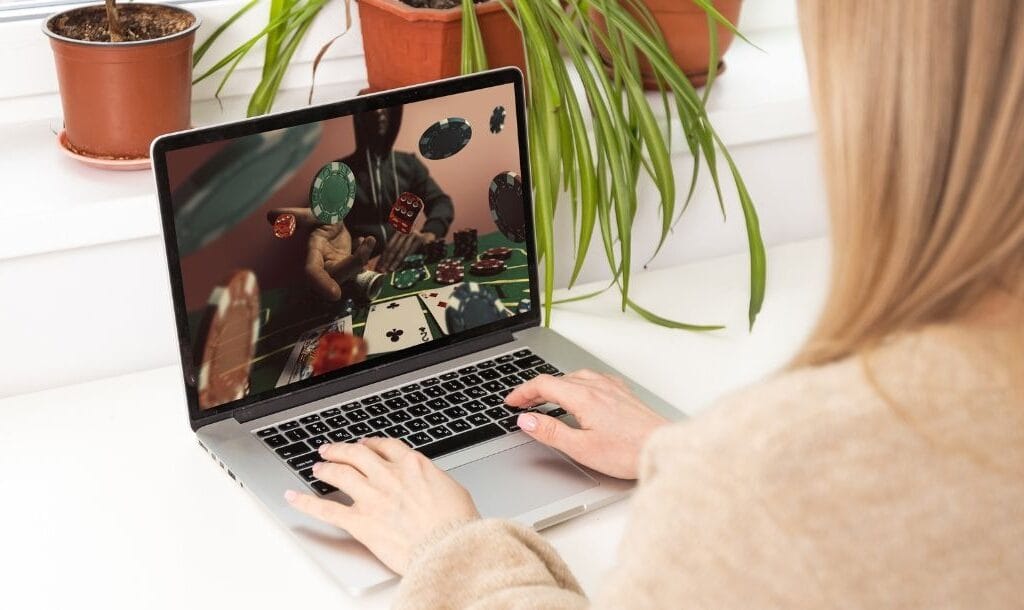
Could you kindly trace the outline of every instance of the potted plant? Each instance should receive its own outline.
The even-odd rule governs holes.
[[[188,10],[176,6],[142,3],[117,5],[114,0],[107,0],[105,4],[73,8],[45,19],[43,30],[49,38],[54,55],[62,103],[65,129],[60,141],[72,154],[99,161],[129,161],[148,158],[151,140],[162,134],[188,128],[190,123],[191,81],[191,49],[200,19]]]

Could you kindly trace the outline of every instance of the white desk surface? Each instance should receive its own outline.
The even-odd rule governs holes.
[[[316,567],[247,493],[231,482],[197,445],[186,421],[184,398],[177,367],[160,369],[0,400],[0,478],[4,486],[0,510],[0,598],[6,608],[358,608],[390,607],[395,586],[363,598],[350,598]],[[806,334],[820,306],[827,279],[827,245],[823,239],[780,246],[769,251],[769,288],[763,311],[753,334],[746,333],[747,257],[735,256],[636,275],[632,296],[659,314],[700,322],[727,322],[727,331],[704,335],[659,328],[616,310],[616,294],[557,307],[553,327],[685,411],[693,414],[722,393],[760,378],[784,362]],[[627,514],[627,503],[620,503],[545,531],[589,592],[612,564]]]

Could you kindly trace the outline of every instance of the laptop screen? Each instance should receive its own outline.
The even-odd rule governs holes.
[[[212,129],[194,142],[168,142],[158,165],[166,227],[173,216],[173,242],[168,244],[182,343],[191,401],[201,412],[240,404],[382,364],[429,344],[445,343],[529,314],[535,304],[530,221],[523,190],[520,122],[515,85],[505,83],[451,93],[435,90],[436,95],[386,94],[320,108],[315,121],[302,111],[285,115],[288,126],[264,129],[259,121]]]

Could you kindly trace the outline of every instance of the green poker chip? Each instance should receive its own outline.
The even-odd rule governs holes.
[[[335,224],[343,220],[352,208],[355,199],[356,183],[352,170],[342,162],[334,161],[323,166],[317,173],[311,186],[310,199],[310,207],[315,216],[322,222],[326,224]]]
[[[425,262],[425,256],[422,254],[412,254],[407,256],[406,256],[402,263],[402,268],[411,268],[422,267]]]
[[[423,278],[421,270],[415,269],[404,269],[397,272],[395,276],[394,283],[395,288],[402,290],[410,288]]]

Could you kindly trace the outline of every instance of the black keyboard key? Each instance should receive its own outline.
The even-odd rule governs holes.
[[[305,424],[310,424],[314,422],[320,421],[320,417],[319,414],[312,414],[303,417],[299,419],[300,423]]]
[[[537,377],[539,373],[532,369],[530,370],[523,370],[518,373],[520,377],[527,381]]]
[[[320,413],[321,417],[325,419],[337,416],[341,414],[341,409],[337,407],[334,407],[323,411]]]
[[[493,360],[488,360],[476,364],[478,371],[496,366],[496,362]]]
[[[305,430],[301,429],[296,429],[286,432],[286,436],[293,441],[299,441],[308,438],[309,434]]]
[[[405,423],[405,426],[409,429],[414,432],[418,432],[423,430],[429,427],[428,423],[421,419],[417,418],[418,419],[413,419]]]
[[[545,364],[544,360],[538,356],[532,354],[528,356],[514,361],[513,364],[520,369],[529,369]]]
[[[512,432],[518,431],[520,429],[516,421],[518,416],[511,416],[507,418],[499,421],[498,424],[507,431]]]
[[[472,427],[467,421],[459,419],[448,423],[447,425],[450,429],[456,433],[460,433],[465,431],[471,429]]]
[[[480,386],[484,389],[490,392],[494,392],[495,393],[505,388],[504,384],[498,381],[490,381]]]
[[[480,384],[484,381],[480,375],[474,374],[468,374],[459,379],[467,387]]]
[[[501,373],[496,370],[492,369],[486,369],[481,371],[480,371],[479,375],[482,379],[487,380],[493,380],[497,379],[501,377]]]
[[[497,366],[496,370],[504,375],[506,375],[518,372],[519,369],[513,364],[508,363]]]
[[[473,399],[477,398],[481,398],[489,393],[486,390],[480,387],[468,387],[464,392],[465,395]]]
[[[429,434],[436,439],[441,439],[449,437],[453,435],[452,431],[443,425],[440,425],[435,427],[428,430]]]
[[[374,431],[365,423],[361,422],[353,425],[348,428],[348,431],[355,437],[361,437],[366,435]]]
[[[333,428],[339,428],[349,423],[349,422],[344,416],[338,415],[326,420],[326,424]]]
[[[307,482],[311,482],[316,480],[315,476],[313,475],[312,468],[308,468],[299,472],[300,476]]]
[[[346,442],[352,440],[353,436],[346,430],[336,430],[331,432],[327,435],[329,439],[333,442]]]
[[[405,439],[404,439],[414,446],[419,446],[433,442],[433,438],[424,432],[417,432],[407,436]]]
[[[427,402],[426,406],[436,410],[445,408],[449,406],[449,403],[445,400],[441,398],[436,398]]]
[[[460,404],[465,402],[469,400],[468,397],[461,392],[453,392],[445,397],[445,400],[452,404]]]
[[[343,404],[339,407],[341,410],[346,412],[354,410],[360,406],[360,402],[355,401]],[[364,403],[367,399],[364,399]]]
[[[557,368],[549,364],[544,364],[535,368],[538,373],[545,374],[554,375],[559,372]]]
[[[400,389],[403,394],[412,392],[419,389],[420,385],[417,383],[413,383],[401,387]]]
[[[522,358],[526,356],[532,355],[532,352],[528,349],[522,349],[513,353],[512,356],[515,358]]]
[[[507,354],[495,358],[494,360],[498,365],[511,362],[513,359],[513,355]]]
[[[401,395],[401,390],[397,389],[392,390],[388,390],[379,395],[384,399],[388,399],[397,397]]]
[[[498,406],[504,404],[503,397],[496,395],[489,395],[482,398],[481,400],[485,405],[490,406]]]
[[[394,398],[386,400],[385,403],[389,408],[394,409],[398,409],[403,408],[409,406],[409,402],[403,398]]]
[[[442,411],[447,415],[452,418],[460,418],[465,416],[469,413],[462,408],[457,406],[453,406]]]
[[[408,434],[409,434],[409,430],[405,426],[401,425],[394,425],[384,430],[384,432],[388,437],[395,438],[399,438],[403,437]]]
[[[480,426],[488,424],[491,420],[487,416],[482,413],[473,413],[465,420],[474,426]]]
[[[335,491],[337,491],[337,488],[325,482],[317,480],[311,483],[310,485],[318,494],[322,495],[326,495]]]
[[[437,457],[504,435],[506,431],[494,424],[489,424],[444,439],[418,448],[421,453],[430,458]]]
[[[276,453],[282,458],[287,459],[302,455],[307,453],[310,451],[310,447],[304,442],[298,442],[293,444],[292,444],[276,449]]]
[[[432,398],[436,398],[444,395],[445,391],[442,387],[438,386],[431,386],[426,388],[422,391],[426,396]]]
[[[424,388],[436,385],[440,383],[440,380],[435,377],[427,379],[419,381],[420,385]]]
[[[485,410],[485,405],[481,401],[477,400],[472,400],[464,404],[461,406],[471,413],[475,413]]]
[[[284,431],[292,430],[298,427],[299,425],[298,421],[291,421],[278,425],[279,430]]]
[[[464,389],[465,386],[458,380],[450,380],[452,381],[447,381],[441,384],[441,386],[450,392],[453,391]]]
[[[448,418],[443,414],[438,412],[434,412],[429,414],[423,418],[425,421],[432,425],[436,425],[441,424],[448,421]]]
[[[269,447],[274,448],[280,447],[288,443],[288,440],[283,437],[283,436],[275,434],[275,435],[267,437],[263,439],[264,441]]]
[[[404,399],[411,403],[418,403],[426,401],[428,397],[421,391],[414,391],[404,396]]]
[[[381,430],[392,425],[392,423],[387,418],[383,417],[376,417],[370,420],[366,423],[370,426],[375,430]]]
[[[348,415],[350,420],[354,422],[360,422],[364,421],[370,417],[364,410],[360,409],[353,409]]]
[[[257,431],[256,434],[258,437],[263,438],[274,434],[277,432],[276,428],[270,427]]]
[[[425,405],[419,404],[421,405],[414,405],[406,409],[408,413],[415,417],[420,417],[432,411]]]
[[[306,426],[306,430],[311,433],[309,434],[317,435],[326,433],[329,429],[325,423],[321,422],[316,422],[316,423]]]
[[[389,410],[387,406],[383,404],[377,404],[366,407],[366,411],[372,416],[380,416],[386,414]]]
[[[457,370],[460,375],[465,375],[476,372],[477,369],[476,366],[470,365],[471,366],[464,367]]]
[[[562,408],[558,407],[546,412],[546,414],[552,417],[560,417],[568,413]]]
[[[396,423],[401,423],[409,420],[413,417],[403,410],[388,413],[387,418]]]
[[[360,402],[363,406],[368,405],[379,403],[382,401],[382,397],[379,395],[374,395],[372,396],[366,397],[360,400]]]
[[[504,377],[499,381],[507,387],[514,388],[523,383],[523,380],[517,375],[508,375]]]
[[[447,381],[455,379],[458,377],[458,373],[454,371],[451,371],[446,373],[439,375],[439,379],[442,381]]]
[[[485,411],[485,413],[490,417],[495,420],[499,420],[507,417],[508,413],[501,407],[494,407]]]
[[[322,460],[318,452],[314,451],[303,455],[288,459],[287,462],[293,469],[300,471],[311,467],[317,462]]]
[[[320,435],[311,438],[306,441],[311,447],[315,449],[321,446],[329,443],[327,436]]]

